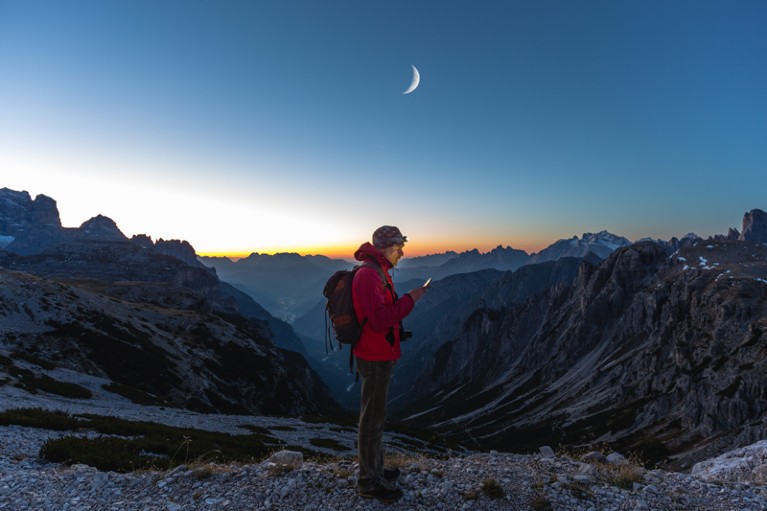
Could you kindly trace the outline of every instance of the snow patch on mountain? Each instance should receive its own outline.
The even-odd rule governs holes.
[[[618,249],[633,244],[628,239],[613,234],[604,230],[598,233],[584,233],[581,238],[574,236],[572,238],[560,240],[537,253],[532,255],[532,263],[538,263],[551,260],[556,260],[562,257],[584,257],[590,252],[605,260],[611,253]]]

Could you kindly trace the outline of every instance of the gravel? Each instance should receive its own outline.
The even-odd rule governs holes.
[[[743,466],[729,457],[724,465],[718,465],[714,481],[684,473],[642,469],[616,454],[608,457],[592,454],[580,460],[557,454],[543,447],[540,453],[525,455],[496,452],[485,453],[473,452],[440,457],[403,452],[388,434],[389,462],[402,468],[398,484],[405,494],[401,500],[389,505],[360,498],[356,492],[356,466],[353,448],[322,463],[304,460],[301,454],[249,464],[192,464],[179,466],[169,471],[148,471],[125,474],[102,472],[85,465],[64,466],[39,459],[39,449],[47,439],[72,434],[18,426],[0,426],[0,510],[71,511],[99,510],[114,511],[258,510],[343,511],[355,509],[424,510],[565,510],[580,511],[655,510],[758,511],[767,510],[767,488],[745,478]],[[303,424],[300,419],[196,414],[188,411],[138,406],[113,396],[97,395],[87,401],[28,394],[14,387],[0,387],[0,409],[39,407],[76,413],[95,413],[219,431],[246,433],[243,423],[270,428],[291,444],[318,449],[308,443],[312,437],[334,438],[353,447],[355,432],[332,425]],[[726,464],[739,474],[736,480],[727,477]],[[751,451],[743,458],[756,459]]]

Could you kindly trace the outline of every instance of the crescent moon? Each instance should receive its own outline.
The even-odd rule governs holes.
[[[407,90],[404,91],[403,94],[408,94],[414,91],[418,86],[420,82],[420,75],[418,71],[414,65],[411,65],[411,66],[413,70],[413,76],[412,81],[410,85]]]

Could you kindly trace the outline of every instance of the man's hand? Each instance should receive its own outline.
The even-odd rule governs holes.
[[[426,291],[430,287],[426,286],[422,286],[413,289],[407,292],[408,295],[410,295],[414,302],[418,302],[423,295],[424,295]]]

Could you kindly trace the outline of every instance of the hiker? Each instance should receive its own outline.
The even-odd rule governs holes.
[[[428,286],[419,287],[398,298],[389,272],[404,255],[403,249],[407,238],[395,226],[382,226],[374,231],[371,243],[367,242],[361,245],[354,255],[356,260],[366,262],[355,275],[352,286],[352,294],[355,313],[360,320],[364,322],[361,336],[353,349],[361,384],[361,396],[358,438],[359,469],[358,492],[361,497],[378,499],[383,502],[392,502],[402,497],[402,491],[394,485],[400,473],[399,468],[384,468],[383,438],[388,388],[394,364],[400,356],[400,341],[411,335],[402,328],[402,319],[411,312],[415,304],[424,294]],[[380,266],[382,272],[372,265]]]

